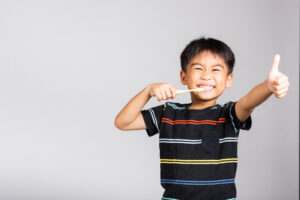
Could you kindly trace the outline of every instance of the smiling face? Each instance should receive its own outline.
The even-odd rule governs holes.
[[[191,92],[192,103],[203,102],[211,102],[211,104],[215,104],[218,97],[224,92],[225,88],[230,88],[232,84],[233,75],[232,73],[228,75],[228,68],[224,61],[224,59],[214,54],[209,51],[204,51],[193,58],[189,63],[186,68],[186,73],[181,69],[180,75],[182,84],[187,85],[188,89],[201,88],[205,88],[205,91],[199,92]]]

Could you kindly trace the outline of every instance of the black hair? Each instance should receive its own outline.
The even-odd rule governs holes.
[[[201,38],[191,41],[185,48],[181,54],[180,58],[181,60],[181,67],[184,72],[186,72],[186,70],[187,66],[192,59],[200,53],[204,52],[205,51],[209,51],[214,54],[218,55],[219,57],[223,58],[228,68],[228,74],[230,74],[233,72],[233,68],[235,63],[235,58],[234,54],[230,48],[229,46],[228,46],[223,42],[219,40],[213,38],[209,38],[201,37]]]

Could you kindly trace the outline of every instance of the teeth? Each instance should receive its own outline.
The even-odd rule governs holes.
[[[208,89],[212,89],[214,87],[210,86],[200,86],[200,88]]]

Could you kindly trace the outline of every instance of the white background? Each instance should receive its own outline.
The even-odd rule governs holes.
[[[244,1],[232,0],[221,1],[213,0],[193,0],[189,1],[167,0],[137,1],[132,0],[120,1],[80,1],[76,0],[36,1],[0,1],[0,199],[11,200],[57,200],[140,199],[147,200],[160,199],[163,192],[160,182],[158,135],[149,138],[144,130],[127,132],[121,131],[114,127],[114,118],[128,101],[146,86],[155,82],[169,82],[178,89],[186,89],[179,80],[180,64],[179,56],[186,45],[192,40],[202,36],[211,37],[224,41],[231,47],[236,57],[233,87],[227,90],[217,102],[221,104],[231,100],[236,101],[258,84],[265,80],[276,53],[281,55],[279,70],[287,75],[291,84],[288,95],[282,99],[278,99],[273,96],[255,110],[252,116],[253,126],[249,132],[241,131],[239,141],[239,161],[236,180],[237,188],[237,196],[239,200],[267,200],[298,199],[299,125],[299,0],[267,0]],[[190,102],[188,93],[178,96],[174,101],[183,103]],[[153,97],[144,109],[160,104]]]

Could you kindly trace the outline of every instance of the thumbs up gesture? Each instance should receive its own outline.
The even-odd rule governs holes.
[[[280,59],[280,57],[277,53],[274,58],[273,64],[269,73],[268,76],[267,83],[268,81],[268,87],[275,97],[280,98],[284,97],[287,93],[288,92],[289,84],[288,77],[280,72],[278,71],[278,67]]]

